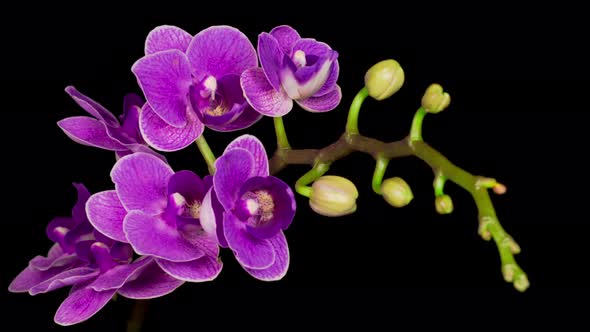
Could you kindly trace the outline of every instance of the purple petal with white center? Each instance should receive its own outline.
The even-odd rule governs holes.
[[[102,121],[109,126],[118,127],[119,123],[115,116],[109,111],[101,105],[95,101],[81,93],[73,86],[69,86],[65,88],[66,92],[74,101],[91,115],[97,119]]]
[[[259,239],[252,235],[247,231],[244,223],[231,213],[225,212],[223,221],[224,227],[224,234],[230,247],[233,251],[237,260],[243,267],[247,268],[262,269],[270,267],[275,262],[275,254],[272,246],[269,240],[265,239]]]
[[[163,161],[152,155],[144,153],[136,153],[123,157],[115,164],[111,172],[111,178],[114,183],[117,194],[122,204],[128,211],[135,210],[140,210],[150,214],[155,214],[163,211],[167,203],[166,196],[168,181],[170,177],[174,174],[173,170]]]
[[[243,183],[252,176],[254,168],[254,158],[250,152],[242,148],[234,148],[218,158],[215,163],[216,171],[213,177],[214,187],[219,201],[226,211],[231,211],[238,197],[238,192]]]
[[[298,40],[293,46],[293,51],[301,50],[305,53],[307,57],[313,57],[320,62],[323,60],[336,56],[330,46],[322,42],[319,42],[314,39],[309,39],[307,38]],[[334,58],[328,72],[328,75],[323,85],[314,95],[318,96],[323,95],[331,91],[336,84],[339,74],[339,66],[338,61]],[[320,63],[318,63],[318,68],[321,68]],[[305,82],[303,79],[299,82]]]
[[[133,299],[150,299],[166,295],[172,292],[183,284],[184,281],[176,279],[171,276],[162,270],[153,260],[146,268],[142,269],[139,275],[135,278],[126,282],[118,291],[119,294],[125,297]]]
[[[218,244],[226,249],[228,245],[223,232],[223,216],[224,208],[218,200],[215,191],[212,187],[207,193],[202,203],[200,215],[200,221],[203,228],[206,233],[215,236]]]
[[[157,216],[151,216],[140,211],[130,211],[126,217],[124,223],[124,229],[126,236],[136,253],[140,255],[150,255],[172,261],[190,261],[202,257],[205,252],[185,239],[184,239],[175,227],[168,224],[162,219]]]
[[[290,98],[298,100],[305,99],[314,95],[319,91],[326,82],[329,76],[332,65],[338,56],[337,52],[330,50],[328,55],[322,56],[316,59],[312,65],[304,66],[299,68],[286,56],[283,61],[285,67],[281,72],[281,80],[282,86],[285,92]]]
[[[284,53],[292,57],[292,52],[294,44],[301,38],[297,31],[291,27],[287,25],[282,25],[276,27],[272,29],[270,33],[278,42],[283,52]]]
[[[175,262],[159,259],[156,260],[159,266],[168,274],[177,279],[190,282],[202,282],[214,280],[218,276],[222,269],[223,265],[216,257],[205,256],[196,260],[185,262]]]
[[[281,50],[281,46],[276,38],[267,33],[261,33],[258,38],[258,51],[261,65],[264,72],[265,76],[272,87],[278,92],[282,90],[281,85],[281,80],[279,74],[283,66],[283,60],[285,53]]]
[[[168,50],[144,56],[133,64],[132,69],[145,96],[155,113],[159,115],[164,121],[172,126],[179,128],[185,127],[187,122],[187,96],[189,87],[192,83],[190,65],[184,53],[178,50]]]
[[[78,267],[80,268],[69,269],[43,282],[36,285],[29,290],[29,295],[35,295],[48,292],[64,287],[79,283],[83,283],[92,279],[96,278],[100,272],[96,269],[85,267]]]
[[[266,221],[264,218],[264,213],[249,217],[246,223],[246,228],[251,234],[260,239],[267,239],[273,237],[282,229],[287,229],[291,223],[295,214],[296,204],[294,194],[288,185],[276,177],[270,176],[268,177],[252,177],[241,187],[239,195],[241,197],[248,192],[255,193],[258,191],[263,191],[270,195],[272,209]],[[269,202],[258,201],[259,209],[264,209],[263,206]],[[247,204],[247,200],[242,200],[243,204]]]
[[[118,265],[107,271],[101,274],[91,283],[87,287],[91,288],[96,291],[102,291],[112,289],[117,289],[123,286],[128,280],[132,280],[140,274],[149,264],[153,262],[153,258],[144,256],[129,264]]]
[[[54,320],[58,325],[67,326],[79,323],[90,318],[106,305],[116,292],[116,289],[108,290],[101,292],[97,292],[89,288],[80,287],[71,292],[70,295],[62,302],[55,315]]]
[[[115,190],[110,190],[97,193],[91,196],[86,205],[86,210],[89,220],[93,227],[106,236],[115,240],[123,242],[128,242],[123,231],[123,221],[127,212],[120,201]]]
[[[66,267],[71,265],[76,262],[77,258],[75,254],[65,253],[61,255],[56,257],[50,257],[46,258],[41,256],[37,256],[29,262],[29,266],[35,270],[44,271],[54,268],[62,267]],[[61,247],[58,243],[57,245]]]
[[[70,265],[56,266],[49,269],[43,270],[39,270],[30,266],[26,268],[17,275],[8,287],[8,291],[15,293],[27,292],[33,287],[40,283],[45,281],[66,270],[72,268],[73,260]]]
[[[192,111],[188,111],[186,115],[187,122],[184,126],[180,128],[170,125],[166,122],[158,115],[154,111],[150,105],[146,103],[144,106],[140,116],[140,128],[142,136],[149,145],[161,151],[178,151],[192,144],[204,131],[204,126],[202,123]]]
[[[254,169],[252,172],[252,176],[269,176],[269,170],[268,157],[266,152],[264,146],[258,138],[252,135],[245,134],[233,140],[225,149],[224,153],[236,148],[242,148],[250,152],[254,158]]]
[[[192,40],[186,52],[191,65],[196,79],[200,81],[208,75],[212,75],[216,78],[220,78],[225,75],[231,74],[240,75],[244,70],[257,66],[256,52],[253,45],[245,35],[237,29],[229,26],[213,26],[199,32]]]
[[[247,128],[259,120],[262,116],[251,108],[244,97],[242,89],[240,85],[240,76],[231,74],[223,77],[217,80],[217,86],[216,101],[211,101],[208,97],[204,99],[201,95],[201,90],[196,86],[192,86],[189,93],[191,106],[201,121],[209,128],[218,131],[225,132],[238,130]]]
[[[264,115],[274,117],[282,116],[288,113],[293,108],[293,102],[283,90],[275,90],[268,80],[261,68],[251,68],[243,73],[241,77],[241,84],[245,97],[254,110]]]
[[[86,220],[85,205],[87,201],[91,195],[87,188],[81,183],[73,183],[73,185],[76,189],[77,193],[77,200],[72,210],[72,218],[75,223],[80,223]]]
[[[172,49],[176,49],[180,51],[185,52],[193,37],[189,33],[178,27],[169,25],[163,25],[157,27],[150,31],[146,39],[144,50],[146,55],[158,52]]]
[[[104,123],[92,118],[84,116],[77,116],[75,117],[71,117],[58,121],[57,124],[64,132],[68,137],[77,143],[84,145],[115,151],[122,150],[126,150],[127,148],[116,140],[112,138],[108,135],[107,130]]]
[[[244,268],[249,274],[258,279],[264,281],[276,281],[282,279],[286,274],[289,266],[290,258],[288,246],[286,239],[282,231],[269,240],[275,253],[275,261],[271,266],[265,269],[256,269]]]
[[[332,110],[338,106],[342,98],[342,95],[340,87],[337,84],[334,89],[330,92],[326,94],[316,97],[311,97],[302,100],[298,100],[297,103],[305,110],[311,112],[326,112]]]
[[[168,185],[168,195],[175,193],[181,194],[187,202],[190,205],[196,202],[200,203],[209,188],[206,188],[204,183],[199,176],[191,171],[183,170],[175,173],[170,179]]]

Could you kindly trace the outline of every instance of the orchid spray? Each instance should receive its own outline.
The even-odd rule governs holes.
[[[351,180],[328,173],[332,164],[355,151],[371,155],[376,163],[371,185],[374,192],[395,208],[406,206],[414,199],[410,186],[401,177],[383,178],[391,159],[414,155],[433,169],[434,208],[440,215],[453,212],[453,200],[444,190],[447,181],[454,182],[472,196],[478,210],[479,234],[484,240],[494,240],[499,252],[503,277],[521,292],[529,287],[527,276],[513,258],[521,249],[499,222],[488,191],[502,195],[507,188],[495,179],[471,174],[455,165],[423,140],[422,125],[426,115],[443,112],[450,104],[450,95],[437,83],[426,89],[407,136],[397,141],[385,142],[360,134],[358,126],[360,110],[367,96],[382,101],[395,94],[404,83],[404,71],[397,61],[390,59],[377,63],[366,72],[363,86],[351,102],[344,132],[335,142],[321,149],[293,149],[289,143],[282,117],[297,107],[309,112],[326,112],[337,108],[343,98],[339,84],[339,54],[326,43],[302,36],[290,26],[279,26],[258,36],[257,47],[237,28],[226,26],[212,26],[193,35],[175,26],[158,26],[147,35],[143,55],[131,67],[144,97],[129,93],[124,99],[123,114],[118,117],[70,85],[65,91],[90,116],[73,116],[59,121],[58,125],[74,142],[116,152],[111,173],[112,189],[92,194],[81,184],[74,184],[78,192],[78,199],[69,217],[55,217],[47,226],[47,236],[53,243],[46,256],[36,256],[8,287],[11,292],[27,292],[33,296],[71,285],[71,292],[56,312],[55,322],[61,325],[72,325],[90,318],[117,295],[133,299],[148,299],[168,294],[187,282],[213,281],[222,271],[220,250],[229,249],[245,272],[261,281],[278,281],[288,273],[290,256],[287,238],[289,226],[295,221],[296,207],[295,193],[309,198],[310,209],[321,215],[335,217],[351,214],[357,210],[358,190]],[[277,142],[277,149],[269,156],[263,143],[253,135],[243,134],[233,140],[217,158],[203,136],[205,128],[221,132],[230,132],[249,128],[265,116],[273,118]],[[189,170],[174,171],[162,152],[180,151],[193,143],[197,145],[211,173],[198,175]],[[293,187],[273,175],[293,164],[309,165],[310,169],[297,180]]]

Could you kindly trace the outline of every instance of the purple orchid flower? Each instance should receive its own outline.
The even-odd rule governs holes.
[[[269,175],[268,159],[263,145],[256,137],[249,135],[242,135],[229,144],[224,153],[215,163],[217,171],[213,177],[214,190],[209,190],[202,203],[201,221],[205,228],[216,234],[221,245],[232,249],[237,260],[248,273],[258,279],[267,281],[278,280],[285,275],[289,265],[289,254],[288,245],[282,230],[287,229],[294,217],[296,206],[295,198],[289,186],[277,178]]]
[[[55,322],[61,325],[72,325],[88,319],[101,309],[117,292],[126,297],[140,299],[162,296],[171,292],[183,284],[183,281],[173,278],[159,268],[151,257],[140,257],[135,262],[131,262],[133,252],[130,245],[110,239],[93,229],[86,216],[84,206],[90,194],[82,184],[75,184],[78,191],[78,200],[72,211],[72,218],[57,217],[47,227],[49,237],[56,242],[50,250],[47,257],[38,256],[31,260],[28,267],[19,274],[8,287],[11,292],[28,292],[32,295],[44,293],[68,286],[73,286],[69,295],[58,308],[55,317]]]
[[[57,123],[67,136],[76,142],[85,145],[115,151],[117,158],[135,152],[143,152],[150,153],[164,160],[164,157],[150,149],[142,137],[139,128],[139,118],[141,107],[144,103],[141,97],[135,94],[131,93],[125,96],[124,101],[123,113],[118,120],[114,115],[101,105],[95,101],[81,93],[72,86],[68,86],[65,90],[76,103],[89,113],[93,117],[81,116],[71,117],[61,120]]]
[[[205,126],[217,131],[232,131],[247,128],[260,119],[261,115],[252,109],[244,97],[240,84],[240,76],[244,70],[257,66],[256,52],[252,44],[242,32],[230,26],[212,26],[198,33],[194,38],[182,29],[172,26],[160,26],[151,31],[148,35],[145,46],[145,55],[132,66],[132,71],[136,76],[147,100],[140,117],[140,126],[143,136],[150,145],[161,151],[177,151],[189,145],[202,134]]]
[[[111,172],[111,177],[115,185],[115,190],[104,191],[91,196],[86,206],[86,210],[91,224],[98,230],[114,240],[130,243],[137,254],[153,257],[158,266],[176,279],[194,282],[209,281],[215,279],[222,269],[222,264],[218,259],[219,249],[214,235],[201,226],[199,219],[202,201],[207,191],[212,185],[211,176],[202,180],[195,174],[189,171],[174,172],[169,165],[154,156],[139,152],[122,158],[115,164]]]
[[[336,84],[339,74],[338,53],[325,44],[314,39],[301,38],[297,31],[289,26],[283,25],[275,28],[269,33],[260,33],[258,41],[258,53],[262,68],[250,68],[241,75],[241,84],[246,98],[251,106],[257,111],[264,115],[274,117],[283,116],[292,110],[294,100],[304,109],[311,112],[325,112],[334,109],[339,103],[342,97],[340,87]]]

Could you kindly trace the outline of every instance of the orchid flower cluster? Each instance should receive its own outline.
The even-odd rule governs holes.
[[[72,290],[55,314],[55,322],[61,325],[77,324],[93,316],[117,294],[130,299],[149,299],[169,294],[186,282],[213,281],[221,272],[220,248],[229,248],[246,273],[259,280],[274,281],[282,279],[289,268],[289,248],[284,232],[293,221],[296,209],[295,195],[290,186],[273,175],[289,164],[309,164],[312,168],[296,182],[294,191],[309,198],[310,208],[323,216],[341,216],[355,212],[358,193],[354,184],[345,178],[325,174],[333,162],[355,151],[371,154],[377,160],[372,188],[394,207],[409,205],[413,197],[410,187],[399,177],[382,180],[389,161],[394,158],[413,155],[427,162],[435,172],[435,208],[441,214],[453,212],[452,199],[443,192],[445,180],[451,180],[472,193],[480,213],[480,233],[484,239],[494,239],[500,252],[504,278],[521,291],[529,287],[526,276],[512,256],[519,251],[518,245],[500,226],[488,194],[488,188],[501,195],[507,188],[492,178],[471,175],[451,163],[422,140],[421,125],[426,114],[440,112],[449,106],[450,96],[436,83],[427,89],[413,122],[410,135],[399,141],[386,143],[361,135],[357,124],[360,107],[368,96],[382,101],[401,89],[405,73],[395,60],[383,61],[370,68],[365,77],[365,86],[353,100],[344,135],[334,143],[322,149],[292,149],[288,141],[282,119],[296,105],[309,112],[325,112],[335,109],[343,98],[337,82],[339,74],[338,53],[325,43],[302,37],[290,26],[280,26],[259,35],[257,49],[239,29],[227,26],[212,26],[194,35],[174,26],[160,26],[149,32],[145,42],[145,54],[131,67],[145,98],[131,93],[124,98],[122,114],[118,117],[70,85],[65,91],[89,115],[68,117],[57,124],[69,138],[78,143],[115,152],[116,161],[110,173],[114,189],[91,194],[83,184],[74,183],[79,196],[70,216],[54,218],[47,227],[47,236],[54,243],[46,256],[35,256],[10,285],[9,290],[34,295],[69,286]],[[265,116],[274,118],[278,147],[270,160],[263,144],[254,136],[244,134],[233,140],[219,157],[215,157],[203,136],[205,127],[218,132],[230,132],[248,128]],[[211,174],[202,177],[189,170],[174,171],[162,153],[181,150],[196,142]]]

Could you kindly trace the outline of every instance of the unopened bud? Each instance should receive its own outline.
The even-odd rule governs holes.
[[[422,106],[427,112],[432,113],[438,113],[448,107],[450,103],[450,96],[447,92],[443,92],[443,88],[438,84],[431,84],[427,89],[423,97],[421,102]]]
[[[382,100],[390,97],[400,89],[404,82],[405,77],[403,69],[397,61],[391,59],[380,62],[372,66],[365,74],[365,85],[367,88],[371,97],[377,100]]]
[[[507,188],[504,184],[498,183],[496,183],[492,188],[493,192],[499,195],[505,194],[507,190]]]
[[[391,205],[395,207],[403,207],[409,204],[413,198],[413,194],[409,185],[402,178],[398,177],[390,178],[382,182],[381,188],[382,194],[385,200]]]
[[[436,197],[435,202],[436,211],[440,214],[450,214],[453,210],[453,204],[452,200],[450,196],[445,194],[440,196]]]
[[[310,207],[317,213],[326,216],[335,217],[350,214],[356,211],[356,200],[358,197],[358,191],[354,184],[348,179],[338,176],[322,176],[313,183],[312,188],[312,192],[310,196]]]

